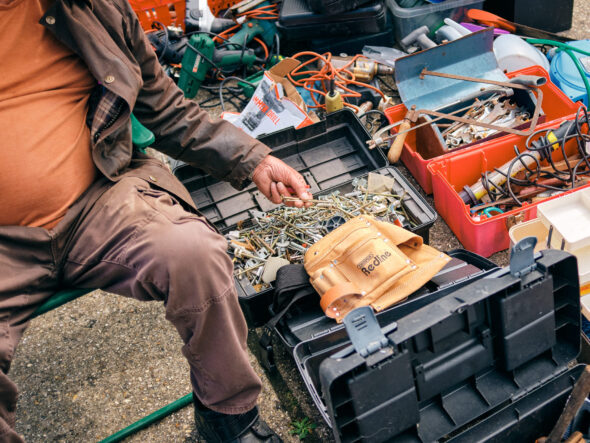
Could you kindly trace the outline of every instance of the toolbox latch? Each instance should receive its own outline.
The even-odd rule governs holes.
[[[372,308],[367,306],[357,308],[352,311],[344,318],[343,322],[346,328],[347,333],[357,353],[363,357],[365,357],[378,351],[388,345],[389,341],[381,329],[377,321],[376,317]],[[396,329],[394,326],[390,331]]]
[[[534,251],[537,241],[537,237],[526,237],[520,241],[511,249],[510,262],[510,272],[512,276],[519,278],[527,274],[536,269],[536,264],[534,255]]]

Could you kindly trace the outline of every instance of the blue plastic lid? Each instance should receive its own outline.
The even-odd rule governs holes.
[[[585,86],[578,70],[573,61],[567,53],[559,51],[552,60],[550,72],[552,80],[559,87],[567,93],[567,87],[585,92]],[[590,57],[584,55],[579,53],[572,52],[580,61],[586,72],[586,77],[590,77]],[[567,43],[569,45],[586,51],[590,51],[590,40],[581,40]]]

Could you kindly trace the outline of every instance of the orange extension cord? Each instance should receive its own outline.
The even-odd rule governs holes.
[[[377,88],[365,83],[355,80],[355,76],[353,72],[348,69],[358,58],[363,56],[359,54],[354,57],[342,67],[336,68],[331,64],[332,57],[331,53],[320,54],[309,51],[303,51],[292,56],[291,58],[298,59],[302,57],[311,57],[303,62],[287,76],[294,85],[302,87],[310,92],[314,105],[308,107],[314,109],[325,109],[325,104],[319,103],[314,94],[318,94],[325,97],[328,93],[330,80],[334,80],[335,87],[343,91],[340,96],[344,99],[344,105],[358,111],[358,107],[346,102],[346,98],[359,98],[361,94],[349,88],[349,85],[358,85],[373,90],[385,98],[385,94]],[[323,62],[323,66],[318,69],[301,70],[318,61]],[[316,89],[316,82],[320,82],[322,86],[322,90]],[[293,77],[304,77],[298,80]]]

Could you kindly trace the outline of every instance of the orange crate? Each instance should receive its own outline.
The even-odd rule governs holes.
[[[523,206],[488,218],[474,218],[470,212],[471,207],[465,204],[459,194],[464,187],[472,185],[480,179],[482,173],[501,166],[515,157],[514,146],[521,152],[525,151],[527,137],[511,134],[490,141],[477,149],[468,149],[446,155],[430,162],[427,167],[432,180],[435,208],[455,234],[465,249],[486,257],[510,247],[509,229],[513,224],[534,219],[537,215],[537,207],[540,202],[548,201],[590,186],[590,184],[532,203],[525,202]],[[538,129],[556,128],[570,116],[539,125]],[[566,155],[571,155],[577,151],[576,140],[570,140],[565,145]],[[552,154],[555,162],[564,159],[560,149]]]
[[[180,26],[184,31],[185,27],[186,0],[167,1],[165,0],[129,0],[131,6],[137,15],[141,25],[145,31],[151,30],[153,22],[159,22],[166,26],[174,25],[175,26]]]

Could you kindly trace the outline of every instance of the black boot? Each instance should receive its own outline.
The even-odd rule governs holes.
[[[209,443],[255,443],[259,442],[274,443],[283,443],[280,438],[259,416],[257,407],[243,414],[232,415],[219,413],[207,408],[193,395],[195,410],[195,425],[200,435]]]

